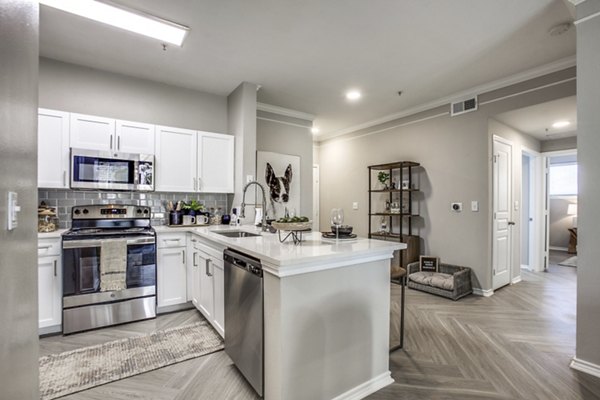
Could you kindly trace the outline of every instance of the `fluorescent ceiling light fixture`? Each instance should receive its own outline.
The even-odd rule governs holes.
[[[360,91],[356,90],[351,90],[346,93],[346,98],[349,100],[356,100],[361,98],[361,94]]]
[[[313,127],[312,126],[311,131],[313,134],[318,134],[320,131],[318,127]]]
[[[552,124],[552,127],[555,128],[563,128],[570,125],[570,122],[568,121],[564,121],[558,121]]]
[[[181,46],[190,29],[184,26],[133,10],[129,10],[116,4],[105,1],[89,0],[40,0],[41,4],[116,27],[159,40],[165,43]]]

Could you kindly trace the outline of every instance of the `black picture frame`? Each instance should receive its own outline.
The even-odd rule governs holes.
[[[439,266],[439,257],[431,256],[422,256],[424,255],[420,256],[420,270],[426,272],[438,272]]]

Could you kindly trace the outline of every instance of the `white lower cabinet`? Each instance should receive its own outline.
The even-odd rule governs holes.
[[[38,240],[38,326],[40,334],[59,332],[61,331],[62,317],[62,267],[60,251],[61,238],[54,238],[52,239],[42,239]]]
[[[191,286],[192,294],[192,301],[196,307],[213,326],[221,336],[224,336],[224,273],[223,252],[224,248],[213,247],[208,242],[196,237],[193,247],[193,266],[191,275],[193,281]]]
[[[187,274],[186,267],[187,263],[186,258],[186,242],[185,233],[180,233],[172,234],[159,234],[157,238],[157,288],[158,308],[163,307],[179,305],[187,302]]]

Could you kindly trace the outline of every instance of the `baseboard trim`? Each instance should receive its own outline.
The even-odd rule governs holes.
[[[476,295],[486,297],[491,297],[494,293],[493,289],[488,289],[484,290],[479,288],[473,288],[473,294]]]
[[[386,386],[393,383],[394,381],[391,377],[391,373],[392,372],[388,371],[375,377],[368,381],[363,383],[340,395],[336,396],[333,400],[359,400],[364,398],[376,392]]]
[[[549,246],[549,249],[552,250],[557,251],[561,251],[568,252],[568,248],[566,247],[553,246]]]
[[[577,358],[578,357],[573,357],[573,358],[570,364],[571,368],[588,374],[600,378],[600,366]]]
[[[515,284],[521,282],[522,280],[522,278],[519,274],[519,276],[512,278],[511,283],[511,284]]]

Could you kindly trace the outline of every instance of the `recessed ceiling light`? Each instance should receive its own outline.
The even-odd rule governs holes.
[[[171,44],[181,46],[190,29],[184,26],[133,10],[129,10],[115,5],[94,0],[40,0],[41,4],[116,27],[149,37]]]
[[[349,100],[356,100],[362,97],[360,91],[356,90],[351,90],[346,93],[346,98]]]
[[[311,130],[312,134],[318,134],[320,131],[318,127],[312,127]]]
[[[564,121],[564,120],[562,121],[558,121],[552,124],[552,127],[555,128],[562,128],[567,126],[571,124],[570,123],[569,121]]]

